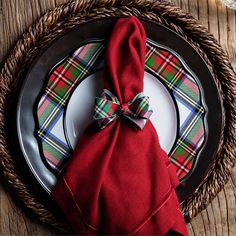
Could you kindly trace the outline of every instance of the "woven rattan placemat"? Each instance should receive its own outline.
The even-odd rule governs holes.
[[[25,205],[35,213],[41,221],[45,222],[61,230],[67,230],[67,227],[62,216],[51,207],[43,201],[40,194],[38,194],[31,189],[22,171],[20,171],[15,160],[17,157],[11,155],[8,140],[6,116],[6,111],[9,107],[10,102],[15,93],[17,86],[21,84],[28,69],[31,63],[43,48],[47,47],[53,40],[64,34],[68,31],[91,19],[99,19],[111,16],[123,17],[133,15],[159,23],[173,30],[186,39],[198,52],[205,60],[213,73],[220,92],[224,109],[224,127],[221,136],[221,140],[215,160],[205,179],[191,197],[182,204],[183,213],[187,219],[191,219],[207,206],[222,188],[229,178],[231,170],[236,160],[235,140],[236,134],[236,113],[235,109],[236,87],[236,76],[234,72],[227,56],[214,37],[197,21],[191,16],[169,3],[163,2],[143,0],[78,0],[69,2],[50,11],[40,18],[36,24],[30,26],[28,30],[17,43],[5,61],[0,72],[0,151],[1,155],[0,164],[1,169],[8,182]]]

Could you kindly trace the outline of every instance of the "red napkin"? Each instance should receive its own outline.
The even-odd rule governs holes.
[[[66,169],[53,190],[52,195],[64,212],[75,231],[80,234],[116,234],[165,235],[170,231],[183,235],[187,235],[185,222],[181,212],[174,188],[179,184],[175,171],[172,167],[167,155],[160,146],[156,131],[149,119],[143,130],[138,129],[127,119],[119,118],[103,129],[99,129],[96,122],[89,126],[81,138],[73,155]],[[143,91],[144,66],[146,47],[146,35],[142,25],[135,16],[118,20],[111,34],[106,53],[104,72],[104,87],[112,92],[119,100],[123,104],[131,100],[139,93]]]

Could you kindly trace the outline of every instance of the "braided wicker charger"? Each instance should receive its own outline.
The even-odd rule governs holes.
[[[215,39],[203,26],[192,17],[178,8],[169,3],[163,2],[143,0],[79,0],[69,2],[54,9],[48,12],[35,24],[31,26],[18,42],[7,58],[0,72],[0,164],[2,171],[8,182],[25,205],[37,215],[40,220],[49,224],[60,230],[67,230],[63,217],[45,204],[40,197],[27,186],[27,181],[23,180],[23,175],[17,167],[14,157],[10,155],[7,139],[5,112],[10,98],[14,97],[16,87],[22,82],[30,64],[35,58],[41,50],[67,31],[74,28],[90,19],[103,18],[110,16],[119,16],[121,17],[133,15],[151,20],[164,25],[181,35],[198,51],[205,60],[213,73],[221,95],[224,108],[224,124],[219,147],[215,160],[205,179],[191,197],[182,204],[182,210],[186,219],[191,219],[207,206],[222,188],[229,178],[231,170],[236,160],[236,150],[235,146],[236,128],[236,112],[235,108],[236,88],[236,75],[231,66],[227,56]]]

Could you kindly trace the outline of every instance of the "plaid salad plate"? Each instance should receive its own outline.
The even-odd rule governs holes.
[[[179,55],[168,47],[159,44],[148,38],[147,45],[145,67],[145,71],[153,75],[165,85],[175,102],[178,116],[178,129],[174,145],[168,155],[175,167],[179,178],[182,179],[188,175],[192,169],[202,147],[206,136],[206,125],[204,122],[204,118],[207,111],[202,93],[198,83],[198,79]],[[63,126],[63,122],[65,115],[67,104],[71,95],[80,82],[103,68],[103,61],[105,49],[105,41],[92,41],[80,47],[64,60],[54,67],[49,76],[45,91],[42,94],[37,106],[37,114],[38,130],[36,130],[37,139],[42,151],[42,156],[53,170],[57,172],[61,171],[68,160],[73,151],[68,142]]]

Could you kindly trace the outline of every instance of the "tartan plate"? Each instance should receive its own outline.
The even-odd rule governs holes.
[[[204,119],[206,112],[206,108],[204,104],[204,99],[199,84],[198,79],[179,55],[171,49],[155,42],[147,38],[147,48],[145,64],[145,71],[155,76],[158,80],[162,82],[172,96],[177,107],[178,119],[178,129],[175,142],[169,153],[169,157],[176,169],[177,174],[180,179],[186,177],[193,167],[199,153],[206,137],[206,125]],[[37,113],[39,128],[37,132],[39,144],[42,147],[43,155],[50,167],[58,172],[62,170],[73,151],[64,132],[63,121],[65,116],[66,108],[71,95],[76,87],[85,79],[90,75],[102,69],[105,49],[105,42],[96,40],[80,47],[53,69],[49,76],[45,91],[39,101],[38,106]]]

